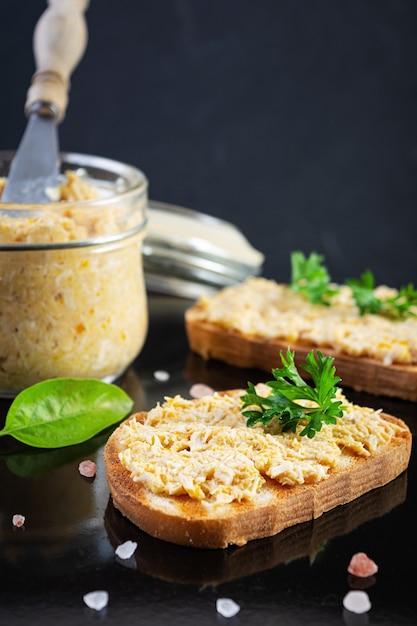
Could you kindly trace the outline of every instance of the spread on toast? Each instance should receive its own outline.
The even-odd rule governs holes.
[[[137,413],[120,425],[110,437],[104,452],[108,482],[114,505],[137,526],[156,537],[179,544],[207,548],[221,548],[230,544],[243,545],[249,540],[273,535],[285,528],[320,516],[324,512],[351,501],[364,493],[388,483],[407,468],[411,450],[411,434],[404,422],[381,412],[349,403],[338,389],[337,398],[343,398],[344,416],[334,424],[324,424],[312,439],[300,436],[301,425],[295,432],[284,432],[275,419],[268,426],[257,424],[249,429],[241,410],[243,389],[190,400],[177,396],[167,399],[147,413]],[[258,393],[270,393],[265,384],[257,385]]]

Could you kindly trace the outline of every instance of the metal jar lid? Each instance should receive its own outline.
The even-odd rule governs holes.
[[[223,287],[241,282],[250,275],[257,275],[261,272],[264,259],[264,255],[252,246],[237,227],[229,222],[212,216],[185,208],[150,200],[148,211],[148,227],[143,246],[143,258],[146,283],[149,291],[194,299],[201,295],[211,294]]]

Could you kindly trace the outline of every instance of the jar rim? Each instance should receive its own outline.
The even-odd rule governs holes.
[[[62,172],[67,164],[68,168],[77,169],[89,168],[90,172],[113,174],[115,182],[119,178],[129,184],[126,188],[117,190],[117,193],[110,197],[94,199],[51,202],[47,204],[23,203],[18,205],[23,209],[30,206],[32,210],[36,210],[43,209],[58,205],[58,206],[99,205],[106,203],[113,198],[123,199],[130,194],[139,191],[137,190],[147,191],[148,185],[148,180],[144,172],[135,166],[121,161],[95,155],[62,151],[60,154],[60,168]],[[5,167],[5,163],[10,164],[15,152],[11,150],[0,150],[0,172],[0,176],[6,176],[1,171]],[[10,210],[14,203],[2,203],[0,199],[0,212],[6,208]]]
[[[134,235],[145,230],[148,216],[148,180],[145,174],[136,166],[104,157],[86,154],[67,152],[60,152],[60,172],[64,175],[68,170],[78,174],[83,181],[100,191],[100,197],[94,198],[67,200],[56,200],[43,204],[21,203],[0,203],[0,220],[4,220],[4,224],[13,224],[15,220],[33,220],[31,230],[34,223],[38,225],[55,223],[59,225],[77,215],[76,225],[91,224],[92,230],[70,237],[66,234],[66,224],[61,228],[62,238],[57,229],[58,236],[52,240],[33,240],[11,239],[7,236],[0,244],[0,251],[21,250],[41,250],[61,248],[73,248],[111,243]],[[0,176],[6,175],[12,159],[14,151],[0,151]],[[101,232],[94,226],[101,217],[105,226]],[[105,222],[109,214],[114,220],[113,227]]]

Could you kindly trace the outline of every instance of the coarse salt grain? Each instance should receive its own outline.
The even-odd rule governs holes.
[[[93,461],[89,460],[85,460],[81,462],[80,463],[78,467],[79,472],[82,476],[90,478],[95,476],[96,472],[96,465]]]
[[[118,546],[115,551],[116,556],[117,556],[122,559],[129,559],[134,553],[137,547],[137,543],[133,541],[128,540]]]
[[[201,398],[205,396],[212,395],[214,394],[214,390],[210,387],[204,384],[198,383],[193,385],[192,385],[189,391],[191,397],[196,398]]]
[[[25,521],[25,516],[24,516],[20,514],[15,514],[14,516],[13,514],[12,520],[13,526],[17,527],[21,527],[24,525]]]
[[[364,578],[372,576],[378,572],[378,566],[373,560],[368,557],[366,553],[362,552],[358,552],[352,556],[351,560],[348,566],[347,571],[351,574],[355,576]]]
[[[164,370],[157,370],[153,372],[154,379],[160,382],[165,382],[169,380],[170,376],[169,372],[168,372]]]
[[[344,608],[351,612],[358,614],[362,614],[365,613],[371,609],[371,603],[368,595],[365,591],[356,590],[350,591],[344,596],[343,603]]]
[[[240,606],[231,599],[227,598],[220,598],[216,600],[216,609],[219,614],[226,618],[230,618],[236,615],[240,610]]]
[[[109,595],[107,591],[103,591],[99,590],[101,591],[96,591],[90,592],[84,595],[83,599],[86,605],[90,608],[94,610],[99,611],[106,607],[109,599]]]

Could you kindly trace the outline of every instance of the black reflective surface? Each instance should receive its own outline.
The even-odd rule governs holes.
[[[105,478],[101,449],[109,433],[103,433],[87,443],[62,450],[33,452],[10,441],[0,441],[0,624],[85,624],[99,621],[107,624],[216,624],[353,625],[372,624],[404,626],[416,623],[417,609],[413,571],[416,554],[416,524],[417,470],[414,452],[407,472],[385,487],[366,495],[347,506],[336,509],[316,520],[287,530],[275,537],[250,543],[241,548],[213,551],[193,550],[163,543],[147,536],[124,519],[112,506]],[[151,318],[149,334],[144,351],[120,382],[135,400],[135,409],[148,409],[165,396],[180,393],[187,395],[193,382],[203,382],[219,389],[245,385],[247,381],[266,378],[261,372],[242,371],[216,363],[206,363],[188,351],[182,315],[188,302],[161,297],[150,297]],[[345,613],[342,604],[344,594],[359,583],[348,576],[346,566],[355,551],[365,551],[378,563],[379,571],[374,578],[365,582],[372,604],[371,612],[361,616]],[[417,417],[415,404],[347,392],[355,401],[379,407],[404,419],[416,434]],[[83,601],[84,593],[102,588],[109,592],[109,606],[99,614],[87,608]],[[229,621],[216,614],[215,602],[218,597],[230,597],[242,607],[240,613]],[[138,550],[129,561],[120,561],[114,554],[115,546],[129,538],[138,542]],[[97,476],[92,482],[84,479],[78,474],[78,463],[87,457],[97,462]],[[16,530],[10,521],[16,512],[26,515],[25,527]],[[171,375],[167,382],[156,382],[155,370],[166,370]],[[3,419],[8,407],[7,400],[0,404]]]

